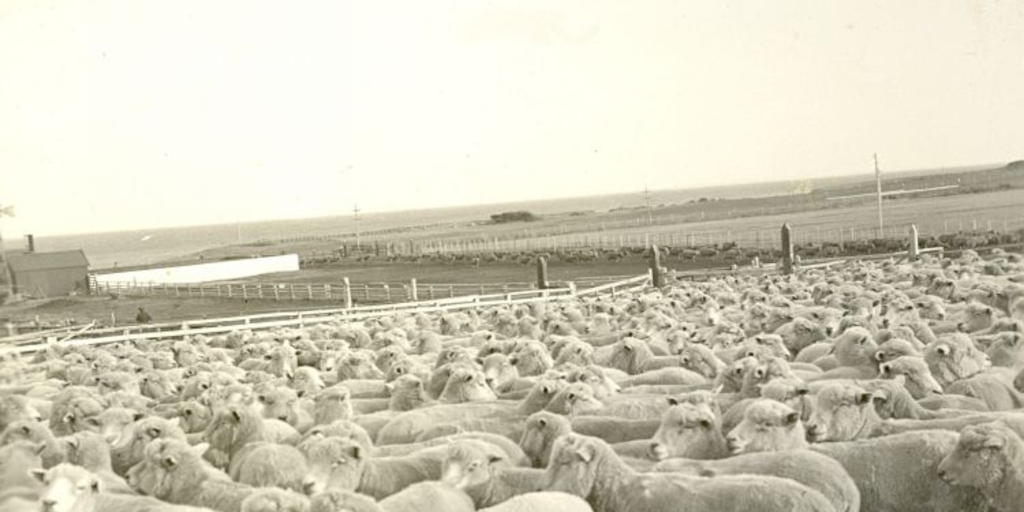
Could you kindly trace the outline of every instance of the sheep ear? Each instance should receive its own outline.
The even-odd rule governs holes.
[[[144,418],[145,416],[144,414],[137,412],[133,415],[133,421],[138,421]]]
[[[871,393],[871,397],[872,401],[882,402],[883,403],[888,401],[889,397],[883,390],[877,390]]]
[[[32,469],[28,471],[28,474],[38,481],[40,483],[44,483],[46,472],[46,470],[42,469]]]
[[[595,450],[593,446],[585,444],[576,448],[576,455],[584,462],[589,463],[593,459]]]
[[[950,351],[949,346],[944,344],[943,344],[936,346],[936,352],[941,355],[944,356],[948,355]]]
[[[1005,444],[1003,438],[996,436],[988,436],[983,440],[982,446],[988,448],[1002,448]]]
[[[667,403],[671,406],[675,406],[680,404],[680,402],[676,397],[672,397],[670,396],[668,397],[667,398]]]
[[[698,471],[698,476],[705,477],[716,477],[717,473],[712,469],[706,468],[700,468]]]
[[[865,392],[858,394],[856,399],[857,405],[864,405],[870,403],[872,399],[872,394]]]
[[[501,462],[505,460],[505,458],[497,455],[492,455],[488,457],[488,464],[491,465]]]
[[[162,430],[158,427],[151,427],[147,432],[148,436],[155,439],[160,437],[162,433]]]
[[[349,453],[352,459],[357,460],[361,460],[363,455],[361,446],[355,445],[350,448]]]
[[[65,444],[70,448],[76,450],[80,448],[80,441],[77,437],[70,437],[64,438]]]
[[[885,353],[884,352],[879,350],[874,352],[873,357],[876,361],[880,362],[884,361],[885,357]]]

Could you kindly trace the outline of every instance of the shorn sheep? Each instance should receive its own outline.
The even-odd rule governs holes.
[[[556,441],[543,481],[544,490],[570,493],[586,499],[596,512],[636,511],[640,512],[732,510],[785,511],[835,511],[830,502],[820,493],[794,481],[775,477],[759,476],[724,476],[712,478],[688,476],[670,473],[639,474],[622,462],[606,443],[598,439],[569,433]]]

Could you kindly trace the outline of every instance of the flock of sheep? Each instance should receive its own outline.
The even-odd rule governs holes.
[[[227,512],[342,511],[661,512],[665,511],[1014,512],[1024,510],[1024,286],[1024,256],[994,251],[986,260],[969,250],[955,259],[924,258],[915,263],[859,262],[787,276],[732,277],[601,297],[584,297],[433,314],[406,314],[303,328],[80,347],[50,346],[30,360],[0,354],[0,510],[53,512],[214,510]]]

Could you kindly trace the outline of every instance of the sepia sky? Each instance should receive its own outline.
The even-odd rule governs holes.
[[[40,235],[342,214],[357,201],[366,212],[713,185],[871,172],[871,153],[880,153],[884,169],[912,169],[998,162],[1024,158],[1024,6],[1019,0],[742,1],[616,0],[334,0],[293,2],[252,0],[0,0],[0,204],[14,204],[18,217],[0,221],[6,239],[30,232]]]

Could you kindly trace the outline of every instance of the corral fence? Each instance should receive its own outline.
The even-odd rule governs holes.
[[[126,282],[93,283],[91,293],[138,297],[211,298],[249,300],[298,301],[329,301],[368,304],[411,301],[421,298],[429,300],[477,295],[505,294],[541,289],[541,284],[537,282],[482,283],[417,283],[412,280],[408,282],[380,282],[352,283],[345,281],[333,283],[278,283],[238,282],[171,284]],[[630,276],[599,276],[574,279],[573,284],[577,286],[590,287],[625,279]],[[562,287],[565,283],[549,283],[548,287]]]
[[[496,306],[618,294],[651,286],[652,275],[648,273],[626,279],[579,290],[571,283],[564,287],[485,295],[473,295],[445,299],[365,306],[262,314],[212,319],[199,319],[180,322],[137,325],[123,327],[93,329],[85,328],[59,339],[55,337],[26,339],[10,342],[6,339],[0,339],[0,344],[10,345],[9,351],[19,354],[35,353],[54,343],[61,343],[67,346],[92,345],[137,340],[179,338],[191,335],[217,335],[239,330],[261,330],[286,327],[304,327],[327,322],[360,320],[397,314],[435,313]]]

